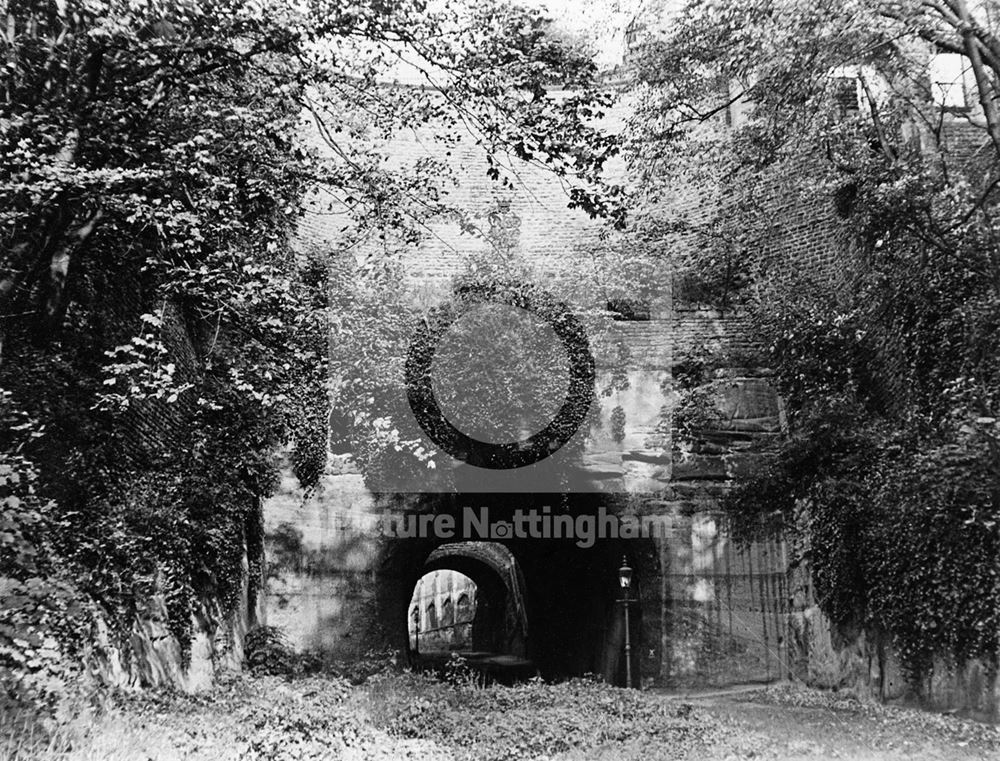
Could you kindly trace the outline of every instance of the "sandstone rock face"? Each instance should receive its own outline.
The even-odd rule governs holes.
[[[123,644],[113,642],[103,621],[98,620],[96,636],[85,658],[92,678],[103,684],[123,689],[170,686],[188,692],[195,692],[210,689],[221,672],[241,671],[244,658],[243,648],[246,635],[257,615],[249,604],[247,577],[245,573],[241,598],[233,612],[224,617],[217,601],[211,598],[203,598],[192,617],[190,650],[185,663],[180,642],[167,625],[166,597],[158,593],[143,601],[139,609],[127,642]]]

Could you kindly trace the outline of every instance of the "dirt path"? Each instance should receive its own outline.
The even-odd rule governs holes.
[[[777,761],[798,761],[802,759],[856,759],[860,761],[894,761],[925,759],[929,761],[963,761],[975,759],[1000,760],[1000,729],[978,723],[916,710],[870,704],[794,687],[782,687],[765,690],[687,700],[693,709],[717,720],[725,727],[725,740],[706,759],[765,759]]]

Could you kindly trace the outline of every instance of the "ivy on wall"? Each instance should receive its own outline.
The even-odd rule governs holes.
[[[0,415],[0,465],[3,469],[2,586],[0,612],[3,656],[23,665],[33,643],[20,637],[23,594],[52,581],[108,622],[119,643],[126,640],[144,597],[163,595],[171,630],[188,653],[193,614],[233,612],[241,597],[246,552],[253,599],[263,554],[261,502],[276,485],[275,448],[291,443],[294,471],[306,490],[317,486],[327,462],[332,378],[373,370],[363,354],[397,323],[390,314],[351,344],[331,295],[338,253],[367,249],[366,268],[387,274],[369,283],[387,307],[402,288],[386,240],[416,243],[433,217],[456,211],[448,206],[441,163],[429,160],[391,169],[385,161],[385,138],[431,121],[440,126],[434,139],[447,147],[460,129],[472,130],[488,157],[490,177],[510,185],[509,157],[540,163],[573,189],[568,203],[591,214],[610,213],[600,172],[617,143],[590,123],[608,102],[589,57],[575,42],[554,37],[543,14],[501,3],[345,2],[326,0],[308,5],[99,0],[41,3],[17,0],[5,8],[5,70],[0,89]],[[307,197],[320,214],[341,215],[335,252],[302,246],[300,223]],[[435,91],[393,85],[402,51],[416,71],[449,73]],[[367,412],[367,398],[344,394],[336,414],[355,423]],[[394,451],[391,440],[372,435],[363,459]],[[574,97],[559,101],[546,95],[550,83],[574,88]],[[356,356],[331,349],[331,338],[359,347]],[[84,626],[64,632],[77,643],[91,634]],[[29,479],[38,501],[15,493]],[[510,98],[515,89],[534,96]]]
[[[776,530],[799,532],[820,605],[839,625],[890,639],[914,682],[926,674],[937,657],[954,663],[977,657],[997,667],[1000,596],[1000,282],[996,215],[999,117],[988,107],[974,127],[954,118],[929,86],[934,54],[964,56],[964,66],[979,69],[975,88],[980,104],[996,99],[1000,61],[983,59],[977,51],[998,41],[996,24],[980,17],[971,36],[958,18],[975,12],[962,2],[949,3],[959,16],[933,3],[772,3],[698,1],[690,3],[667,40],[652,40],[636,63],[642,115],[633,125],[634,153],[646,197],[657,197],[681,182],[702,204],[694,211],[670,207],[644,214],[647,226],[672,244],[686,291],[722,307],[739,303],[788,406],[789,435],[755,474],[739,479],[724,504],[735,537],[745,541]],[[692,437],[711,420],[714,401],[689,380],[700,358],[680,358],[678,435]]]

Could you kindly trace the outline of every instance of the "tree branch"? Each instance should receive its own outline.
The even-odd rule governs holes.
[[[965,23],[961,29],[966,52],[971,64],[976,82],[979,99],[987,124],[987,131],[999,158],[1000,156],[1000,118],[994,98],[994,88],[990,82],[985,69],[981,55],[980,43],[970,23]],[[962,9],[966,17],[963,21],[968,21],[968,11],[963,4]]]
[[[878,139],[883,152],[891,163],[895,163],[898,157],[887,136],[879,114],[876,100],[872,91],[864,76],[859,73],[859,79],[866,97]]]
[[[37,336],[44,339],[55,332],[65,311],[64,294],[73,257],[91,236],[104,215],[103,208],[99,207],[71,235],[56,248],[50,259],[47,287]]]

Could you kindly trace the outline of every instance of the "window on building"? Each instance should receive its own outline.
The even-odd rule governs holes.
[[[458,597],[456,608],[456,620],[459,624],[469,622],[472,620],[473,609],[470,598],[467,594],[463,593]]]
[[[862,96],[860,80],[855,73],[839,72],[832,77],[831,90],[831,97],[838,110],[844,115],[859,112]]]
[[[727,87],[727,96],[730,100],[726,115],[728,125],[734,129],[738,129],[747,124],[753,111],[754,105],[746,94],[755,83],[756,79],[752,77],[746,81],[730,80]]]
[[[860,113],[869,114],[873,105],[880,109],[888,103],[890,90],[889,83],[877,68],[866,65],[849,64],[837,67],[829,72],[828,94],[841,115],[845,117]]]
[[[451,626],[455,622],[453,604],[450,598],[449,599],[445,599],[442,605],[442,612],[440,625],[443,627]]]
[[[959,54],[947,53],[932,56],[929,66],[929,72],[931,83],[931,95],[936,104],[946,109],[963,110],[968,108],[967,92],[969,73],[967,69],[967,61],[965,57]]]

